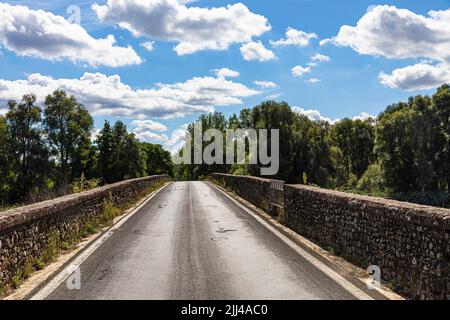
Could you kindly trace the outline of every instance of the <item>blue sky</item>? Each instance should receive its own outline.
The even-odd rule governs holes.
[[[94,1],[55,1],[0,1],[0,103],[0,111],[8,99],[16,99],[23,90],[31,90],[40,97],[56,86],[61,86],[77,96],[95,114],[95,128],[101,128],[105,119],[112,121],[122,119],[141,139],[163,144],[170,150],[177,148],[183,125],[193,121],[204,111],[216,110],[229,115],[245,107],[252,107],[268,98],[286,101],[298,111],[316,119],[322,117],[332,120],[364,114],[376,115],[388,105],[416,94],[432,94],[437,85],[450,81],[450,0],[373,1],[357,0],[279,0],[217,1],[201,0],[178,4],[173,0],[151,0],[147,3],[163,2],[155,15],[155,6],[141,7],[138,0],[124,1],[124,7],[114,0],[99,0],[97,9],[91,7]],[[54,17],[70,18],[67,8],[73,4],[81,8],[80,26],[74,28]],[[220,76],[214,70],[228,67],[230,75]],[[99,42],[109,35],[114,35],[115,42]],[[141,44],[152,42],[153,50],[147,50]],[[286,35],[287,28],[292,28],[293,38]],[[254,81],[265,81],[266,87]],[[381,26],[377,29],[372,26],[377,23]],[[25,10],[18,5],[30,8]]]

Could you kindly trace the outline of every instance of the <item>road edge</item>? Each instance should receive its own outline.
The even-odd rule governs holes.
[[[38,271],[33,275],[19,288],[9,295],[3,298],[3,300],[42,300],[46,297],[40,298],[44,295],[38,295],[65,271],[71,271],[60,284],[68,278],[75,270],[73,267],[76,260],[91,248],[95,248],[89,255],[93,253],[97,249],[111,236],[115,229],[122,225],[133,216],[157,195],[174,182],[168,182],[159,189],[154,191],[140,200],[131,208],[127,210],[120,216],[114,219],[113,224],[88,237],[83,241],[78,244],[76,249],[66,254],[59,256],[55,262],[47,266],[42,271]],[[48,296],[52,291],[45,295]],[[81,262],[85,260],[83,258]]]
[[[255,206],[228,190],[209,181],[204,181],[208,184],[226,196],[230,200],[254,218],[292,248],[291,243],[300,248],[302,252],[297,252],[302,255],[303,252],[310,256],[331,271],[353,286],[357,292],[362,292],[362,296],[367,296],[371,300],[377,297],[389,300],[405,300],[405,298],[399,295],[382,285],[380,289],[368,290],[365,278],[359,275],[367,273],[362,269],[354,265],[342,258],[334,255],[280,223],[261,209]],[[333,257],[337,259],[329,259]]]

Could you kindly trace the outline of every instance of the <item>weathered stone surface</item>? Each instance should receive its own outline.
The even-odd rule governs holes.
[[[34,263],[44,255],[49,246],[49,236],[56,233],[59,242],[65,241],[69,242],[85,227],[103,214],[104,201],[111,196],[115,205],[119,205],[124,203],[158,182],[170,180],[169,176],[153,176],[137,179],[129,180],[77,194],[71,195],[48,201],[10,210],[0,214],[0,285],[9,284],[14,276],[18,276],[26,264]]]
[[[234,191],[238,195],[244,199],[248,201],[254,205],[267,211],[271,210],[270,209],[270,204],[269,200],[270,194],[270,181],[272,180],[253,177],[245,176],[238,176],[223,174],[211,174],[210,177],[214,180],[221,185]]]
[[[285,186],[285,218],[288,226],[299,233],[316,241],[326,248],[331,247],[339,254],[362,267],[378,264],[385,280],[394,281],[405,289],[412,298],[446,299],[450,291],[448,284],[450,272],[449,260],[450,210],[412,204],[383,199],[349,194],[304,186]]]
[[[381,268],[383,279],[392,282],[396,287],[405,291],[409,297],[417,299],[448,299],[450,295],[450,210],[407,203],[378,198],[355,195],[301,185],[287,185],[284,192],[284,217],[286,225],[298,233],[310,239],[361,267],[366,268],[371,265],[377,265]],[[266,210],[265,205],[268,201],[270,180],[248,177],[213,174],[212,178],[234,191],[240,196],[253,204]]]

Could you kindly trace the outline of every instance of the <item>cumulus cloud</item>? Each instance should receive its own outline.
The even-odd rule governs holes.
[[[433,88],[449,80],[450,66],[450,9],[438,11],[431,11],[426,15],[420,15],[406,9],[399,9],[393,6],[384,5],[372,7],[358,22],[355,26],[342,25],[337,36],[331,39],[324,40],[321,44],[332,43],[339,46],[346,46],[361,54],[385,57],[391,59],[423,58],[438,62],[436,64],[428,63],[422,63],[395,70],[389,75],[382,73],[379,78],[383,84],[393,88],[400,88],[408,90],[425,89]]]
[[[296,107],[292,107],[292,110],[296,113],[300,115],[303,115],[309,118],[310,120],[315,121],[324,121],[329,122],[331,125],[340,121],[340,119],[332,119],[328,117],[322,115],[320,111],[316,109],[307,109],[300,107],[294,106]],[[368,114],[367,112],[363,112],[358,115],[353,117],[352,120],[362,120],[375,119],[378,117]]]
[[[315,109],[306,109],[299,107],[294,106],[296,107],[292,107],[292,110],[296,113],[300,115],[303,115],[309,118],[310,120],[315,121],[326,121],[330,123],[334,123],[340,120],[337,119],[333,120],[329,118],[322,115],[321,112]]]
[[[245,5],[241,3],[215,8],[186,7],[186,1],[180,2],[176,0],[150,0],[146,1],[136,0],[108,0],[105,5],[94,4],[92,7],[101,22],[108,22],[130,31],[135,37],[144,36],[153,40],[173,41],[179,43],[175,46],[175,50],[178,55],[190,54],[204,50],[226,50],[231,44],[251,42],[253,37],[259,36],[272,28],[265,17],[251,12]]]
[[[293,75],[296,77],[301,77],[306,74],[311,72],[313,68],[309,67],[296,66],[291,70]]]
[[[320,54],[317,54],[311,57],[311,61],[316,62],[328,62],[332,59],[328,56]]]
[[[154,46],[154,41],[149,41],[142,43],[141,46],[142,47],[148,51],[150,52],[154,50],[155,49]]]
[[[392,88],[400,88],[406,90],[423,90],[435,88],[445,83],[450,83],[450,65],[443,63],[436,65],[432,65],[424,63],[420,63],[414,65],[396,69],[391,74],[387,74],[382,71],[379,76],[380,81],[384,86]]]
[[[262,88],[267,89],[274,89],[280,87],[277,84],[271,81],[254,81],[254,84]]]
[[[239,77],[240,75],[240,73],[236,71],[232,70],[228,68],[223,68],[219,69],[216,69],[212,70],[217,76],[222,78],[231,77]]]
[[[328,62],[332,59],[328,56],[320,54],[317,54],[311,57],[311,61],[308,64],[308,66],[313,67],[313,68],[317,66],[321,63]]]
[[[309,45],[311,39],[313,39],[317,38],[317,34],[313,33],[309,33],[289,27],[286,32],[286,38],[275,41],[270,41],[271,45],[275,47],[284,46],[295,46],[304,47]]]
[[[158,84],[152,89],[134,89],[123,83],[118,75],[109,76],[99,73],[86,73],[79,79],[57,79],[39,74],[33,74],[22,80],[13,81],[0,79],[0,105],[6,105],[6,101],[10,99],[21,99],[22,95],[30,93],[35,93],[41,102],[47,95],[57,89],[62,89],[75,96],[95,115],[105,115],[140,118],[151,117],[167,118],[178,117],[194,113],[214,111],[214,106],[225,106],[241,104],[243,98],[260,94],[260,92],[249,88],[242,84],[227,80],[223,78],[203,77],[197,77],[184,82],[169,84]]]
[[[160,143],[167,150],[173,154],[177,152],[184,146],[187,128],[189,124],[184,124],[175,130],[171,133],[170,137],[165,134],[160,134],[156,133],[145,127],[136,126],[133,132],[139,140],[149,142],[155,143]]]
[[[77,24],[72,24],[62,17],[42,10],[32,10],[25,6],[15,6],[0,2],[0,45],[20,56],[34,57],[52,61],[66,59],[76,63],[86,63],[94,67],[103,66],[114,67],[141,64],[142,60],[137,54],[132,47],[120,47],[115,45],[116,41],[112,34],[103,39],[96,39],[90,36],[84,28]]]
[[[362,112],[362,113],[354,117],[353,116],[353,120],[362,120],[362,121],[370,119],[375,119],[378,117],[369,114],[366,112]]]
[[[244,60],[249,61],[256,60],[261,62],[273,60],[276,60],[277,58],[273,52],[265,47],[260,40],[257,42],[250,42],[246,44],[243,45],[240,49],[242,55],[244,59]]]
[[[139,131],[144,131],[148,130],[160,132],[165,132],[169,129],[166,126],[158,122],[151,120],[134,120],[131,124],[132,126],[137,127]]]

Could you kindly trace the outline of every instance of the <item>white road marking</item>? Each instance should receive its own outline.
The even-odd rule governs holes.
[[[138,212],[150,201],[158,194],[165,189],[170,185],[170,183],[165,186],[159,190],[155,192],[150,196],[140,205],[116,224],[112,227],[107,232],[102,235],[90,245],[82,252],[69,264],[59,272],[56,276],[34,295],[29,300],[44,300],[75,272],[81,265],[85,261],[105,242],[111,237],[116,230],[117,230],[132,217]]]
[[[235,204],[249,214],[258,221],[262,225],[269,230],[300,255],[308,261],[314,266],[332,279],[355,297],[360,300],[373,300],[375,299],[360,289],[336,272],[309,253],[300,247],[294,242],[280,232],[256,214],[225,192],[216,186],[214,184],[210,183],[213,187],[217,189]]]

